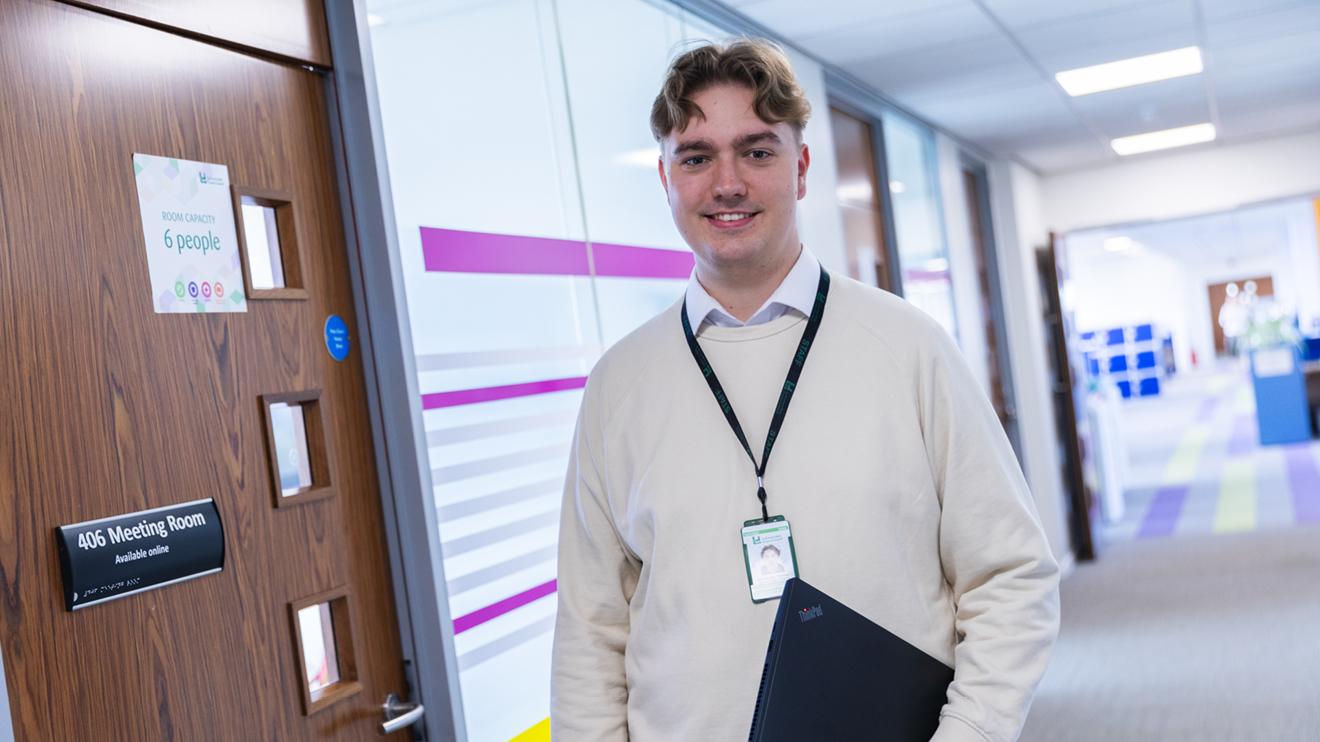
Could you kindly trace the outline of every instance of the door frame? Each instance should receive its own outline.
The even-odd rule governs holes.
[[[990,201],[990,186],[985,162],[961,150],[959,158],[960,170],[971,175],[976,185],[976,200],[975,207],[980,223],[972,224],[971,228],[976,231],[982,250],[980,258],[986,264],[982,267],[987,276],[989,288],[990,319],[996,332],[996,344],[995,361],[1001,384],[1006,412],[1009,422],[1005,431],[1021,466],[1024,461],[1020,437],[1020,424],[1016,402],[1016,389],[1009,356],[1008,341],[1008,327],[1005,316],[999,260]],[[973,194],[966,194],[969,204]]]
[[[411,699],[427,707],[422,723],[427,739],[466,742],[452,622],[441,555],[438,522],[422,414],[410,322],[402,290],[403,276],[373,68],[365,0],[324,5],[334,71],[327,77],[330,122],[358,324],[360,351],[365,374],[394,592]]]

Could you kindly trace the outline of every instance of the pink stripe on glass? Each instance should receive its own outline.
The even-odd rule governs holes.
[[[587,243],[583,241],[485,233],[422,227],[421,236],[425,270],[432,272],[587,276],[591,275],[587,254]],[[591,243],[596,276],[687,279],[695,263],[691,252],[605,243]]]
[[[422,227],[421,236],[425,270],[435,272],[487,273],[496,274],[589,275],[585,244],[578,241],[460,231]]]
[[[557,589],[557,580],[552,580],[486,607],[457,618],[453,621],[453,630],[455,635],[462,633],[470,629],[492,620],[543,597],[555,593]]]
[[[688,279],[694,266],[694,255],[690,252],[603,243],[591,243],[596,275],[615,277]]]
[[[582,376],[531,382],[500,386],[432,393],[422,395],[423,409],[427,410],[451,407],[584,388],[588,377]]]

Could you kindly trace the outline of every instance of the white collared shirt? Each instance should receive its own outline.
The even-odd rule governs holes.
[[[818,261],[804,246],[795,264],[779,286],[759,309],[744,323],[728,313],[717,300],[713,298],[699,282],[694,269],[685,293],[688,319],[695,333],[705,321],[719,327],[734,327],[753,326],[769,322],[783,315],[790,308],[808,317],[814,306],[820,275],[820,265]]]

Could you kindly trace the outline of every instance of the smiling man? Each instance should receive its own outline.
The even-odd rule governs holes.
[[[695,48],[673,61],[652,111],[651,128],[661,147],[659,176],[677,227],[697,259],[684,299],[616,344],[596,365],[585,392],[567,479],[561,527],[551,724],[555,742],[614,740],[656,742],[741,740],[747,737],[777,598],[787,577],[800,576],[956,670],[934,739],[940,742],[1006,742],[1017,738],[1058,626],[1057,573],[1029,492],[994,412],[941,326],[895,296],[827,272],[798,239],[795,206],[805,196],[810,154],[801,137],[811,109],[782,51],[764,41]],[[769,544],[781,556],[786,571],[752,569]]]

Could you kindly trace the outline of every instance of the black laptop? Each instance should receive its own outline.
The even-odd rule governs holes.
[[[801,580],[792,578],[785,585],[770,641],[748,742],[801,742],[805,740],[872,740],[876,742],[928,742],[935,732],[954,670]]]

